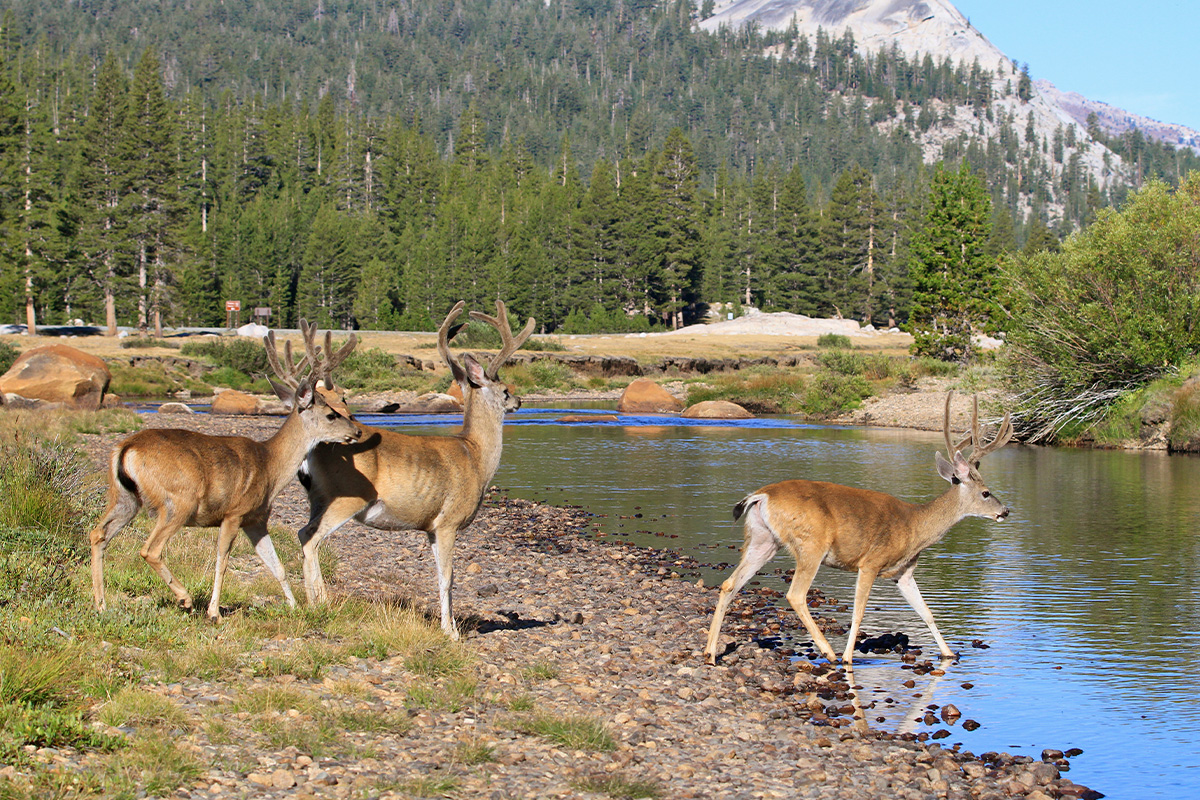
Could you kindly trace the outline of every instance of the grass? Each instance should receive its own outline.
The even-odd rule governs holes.
[[[401,782],[395,787],[402,793],[418,797],[444,797],[452,794],[458,788],[458,781],[454,776],[450,775],[443,776],[427,775]],[[378,789],[382,787],[374,787]]]
[[[522,733],[535,735],[570,749],[590,751],[610,751],[616,748],[615,740],[603,722],[593,716],[567,714],[561,715],[540,711],[534,711],[514,718],[509,723],[512,728]]]
[[[542,662],[538,662],[525,668],[522,672],[523,677],[528,681],[544,681],[554,679],[559,676],[559,671],[556,666]]]
[[[35,443],[56,443],[60,445],[73,445],[77,443],[81,434],[115,433],[120,434],[140,430],[142,423],[140,416],[135,412],[122,408],[110,408],[94,411],[38,410],[5,410],[0,416],[0,445],[10,444],[25,447]]]
[[[580,791],[589,793],[602,794],[615,800],[637,800],[641,798],[657,798],[662,796],[663,791],[661,786],[654,782],[627,778],[618,774],[585,778],[572,782],[572,786]]]
[[[1176,450],[1200,446],[1200,398],[1200,381],[1192,380],[1187,382],[1174,393],[1171,406],[1171,416],[1169,432],[1169,442],[1172,448]]]
[[[164,582],[150,571],[138,554],[146,523],[112,542],[105,560],[109,607],[102,615],[92,610],[86,541],[80,534],[102,510],[101,486],[89,461],[66,445],[31,436],[19,443],[10,429],[0,463],[0,594],[0,764],[18,765],[18,777],[0,784],[0,797],[109,797],[166,796],[191,783],[211,768],[186,741],[233,744],[241,748],[365,757],[359,734],[404,734],[411,726],[406,709],[385,707],[373,698],[378,690],[365,682],[332,684],[324,680],[330,665],[350,662],[356,650],[412,668],[395,679],[429,688],[445,704],[457,706],[476,700],[474,656],[419,613],[399,605],[352,600],[290,610],[279,600],[276,582],[228,581],[232,612],[214,627],[201,614],[180,612]],[[168,547],[168,564],[203,608],[211,579],[214,532],[186,529]],[[152,687],[157,684],[209,682],[237,699],[194,712]],[[83,750],[90,765],[88,775],[66,776],[32,751],[44,747]],[[273,538],[291,576],[299,576],[299,549],[294,536],[278,530]],[[240,540],[233,558],[257,564],[249,544]],[[277,601],[264,605],[249,601],[264,586]]]
[[[184,712],[174,701],[163,695],[138,687],[126,685],[121,687],[111,699],[96,710],[96,715],[99,720],[112,727],[152,728],[167,731],[186,728],[188,724]]]

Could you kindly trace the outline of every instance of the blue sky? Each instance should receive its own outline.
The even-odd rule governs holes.
[[[1032,78],[1049,80],[1062,90],[1072,91],[1160,121],[1183,124],[1200,131],[1200,4],[1194,0],[1139,3],[1098,0],[950,0],[977,29],[1010,58],[1029,65]]]

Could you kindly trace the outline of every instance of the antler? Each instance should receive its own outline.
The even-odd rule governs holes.
[[[274,332],[272,329],[263,339],[264,346],[269,365],[282,382],[293,390],[298,388],[300,381],[311,364],[307,355],[296,360],[293,357],[290,341],[285,341],[284,348],[283,361],[281,362],[278,356]]]
[[[316,345],[314,341],[317,330],[317,325],[310,325],[306,320],[300,319],[300,328],[304,341],[307,359],[311,365],[313,375],[323,381],[324,387],[333,390],[332,371],[340,365],[353,350],[357,343],[356,335],[352,332],[344,345],[334,353],[332,342],[332,335],[331,331],[326,331],[325,337],[324,350]]]
[[[944,434],[950,460],[969,443],[973,446],[968,460],[977,462],[985,456],[1006,444],[1011,438],[1014,432],[1009,412],[1006,412],[995,437],[990,442],[984,443],[980,431],[977,394],[973,397],[971,430],[957,445],[952,442],[950,419],[950,408],[953,389],[947,393],[944,414]]]
[[[454,380],[461,383],[466,380],[466,374],[462,367],[454,358],[449,349],[449,341],[457,332],[462,325],[452,326],[453,321],[458,317],[465,305],[465,301],[460,300],[455,304],[446,317],[439,328],[437,345],[439,353],[450,369]]]
[[[481,312],[473,311],[469,312],[470,318],[486,323],[494,328],[500,333],[502,340],[502,349],[490,362],[484,374],[491,380],[497,380],[499,367],[531,336],[536,324],[534,318],[530,317],[522,331],[514,337],[508,322],[505,304],[497,299],[496,304],[496,316],[487,315]]]

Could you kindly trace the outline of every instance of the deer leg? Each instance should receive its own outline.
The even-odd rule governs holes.
[[[320,513],[311,517],[309,521],[297,534],[302,548],[304,581],[307,600],[310,605],[327,602],[328,596],[318,558],[318,548],[324,538],[338,529],[362,510],[366,504],[363,499],[354,497],[336,498]]]
[[[89,534],[91,546],[91,573],[93,585],[94,606],[99,613],[106,609],[106,603],[103,580],[103,560],[107,544],[114,537],[135,517],[142,505],[136,494],[118,487],[110,490],[108,508],[100,523]]]
[[[209,605],[207,609],[207,616],[210,621],[217,622],[220,618],[220,597],[229,556],[241,524],[241,517],[226,517],[219,528],[216,547],[216,558],[213,587]]]
[[[877,574],[877,570],[862,567],[858,571],[856,583],[853,615],[847,643],[842,659],[844,663],[848,664],[852,663],[856,639],[865,611],[870,592]]]
[[[146,562],[167,584],[176,597],[181,608],[190,610],[194,604],[191,595],[175,578],[163,562],[161,556],[168,541],[183,525],[184,520],[188,519],[190,515],[169,510],[165,504],[160,511],[153,530],[140,551],[140,555]]]
[[[438,582],[441,624],[442,630],[453,640],[459,640],[459,635],[452,612],[453,566],[453,551],[457,531],[452,528],[439,528],[435,525],[435,530],[427,535],[432,549],[438,574]]]
[[[745,527],[745,541],[740,562],[728,579],[722,583],[710,628],[704,655],[709,664],[716,664],[718,641],[723,618],[732,599],[748,580],[756,574],[761,567],[774,557],[778,549],[778,543],[774,535],[765,525],[752,523],[748,518]]]
[[[836,661],[836,656],[830,644],[813,618],[807,604],[807,592],[822,562],[823,554],[814,547],[794,547],[793,552],[796,558],[796,566],[791,584],[786,595],[787,600],[802,622],[818,650],[822,654],[831,662]]]
[[[957,654],[949,648],[935,624],[932,613],[924,601],[915,580],[913,573],[915,569],[915,564],[896,578],[896,584],[902,595],[926,624],[933,636],[939,648],[941,656],[945,658],[954,658]]]
[[[244,528],[255,549],[256,553],[263,564],[279,583],[290,608],[296,608],[296,603],[283,566],[278,556],[264,521]]]

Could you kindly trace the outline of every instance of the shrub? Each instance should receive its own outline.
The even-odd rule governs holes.
[[[1175,393],[1171,407],[1171,417],[1169,433],[1169,443],[1172,449],[1182,449],[1194,445],[1200,438],[1200,381],[1192,380],[1186,383]]]
[[[819,417],[830,417],[857,407],[861,400],[872,393],[865,379],[857,375],[846,375],[830,371],[822,370],[816,374],[804,393],[801,402],[801,411],[808,416]]]
[[[1175,192],[1162,182],[1149,182],[1121,210],[1103,209],[1090,227],[1067,240],[1059,253],[1042,252],[1015,260],[1008,269],[1013,317],[1008,339],[1006,369],[1020,391],[1024,436],[1029,441],[1051,440],[1070,423],[1097,419],[1126,392],[1180,366],[1200,352],[1200,252],[1200,174],[1192,173]]]
[[[0,342],[0,375],[8,371],[21,353],[20,349],[8,342]]]
[[[156,348],[177,349],[181,349],[181,344],[176,341],[158,338],[138,336],[139,337],[128,337],[121,340],[120,345],[121,349],[138,348]]]
[[[225,366],[246,374],[266,374],[269,368],[265,349],[260,341],[244,337],[231,337],[227,338],[210,338],[202,341],[183,344],[180,349],[182,355],[203,357],[209,359],[217,366]]]
[[[820,335],[817,340],[817,346],[820,348],[838,348],[849,349],[853,346],[850,337],[842,334],[829,333]]]
[[[777,369],[763,370],[756,369],[726,376],[708,376],[706,385],[690,386],[687,401],[688,405],[708,400],[726,400],[740,405],[753,413],[788,413],[799,409],[798,396],[805,390],[807,383],[804,376],[798,372],[781,371]]]

